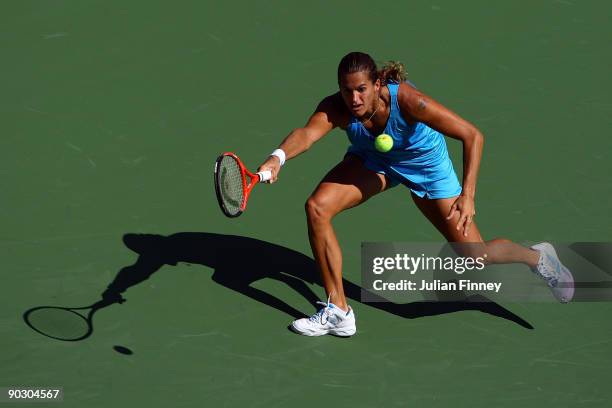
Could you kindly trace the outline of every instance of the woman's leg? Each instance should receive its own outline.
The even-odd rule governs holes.
[[[487,256],[487,263],[523,263],[528,265],[533,268],[537,265],[540,254],[536,251],[522,246],[504,238],[498,238],[485,242],[482,238],[475,222],[472,223],[467,236],[464,236],[462,231],[455,229],[459,219],[458,213],[451,219],[447,220],[450,209],[456,198],[434,199],[421,198],[412,193],[413,200],[419,209],[442,234],[448,242],[478,243],[482,243],[483,247],[474,246],[473,250],[481,252],[475,256],[482,256],[484,252]]]
[[[359,205],[371,197],[387,188],[388,183],[384,175],[373,172],[365,167],[362,159],[355,155],[350,154],[326,175],[306,202],[306,209],[309,238],[314,257],[318,265],[326,292],[330,298],[330,302],[346,311],[348,308],[342,284],[342,254],[331,221],[334,216],[344,210]]]
[[[523,263],[528,265],[546,281],[554,297],[562,303],[567,303],[573,299],[575,287],[574,279],[570,271],[560,261],[553,247],[548,243],[541,243],[533,246],[534,249],[524,247],[506,239],[500,238],[484,242],[475,223],[472,223],[467,236],[464,236],[462,231],[457,230],[456,226],[459,219],[459,213],[449,220],[446,218],[456,198],[438,199],[424,199],[413,195],[413,199],[420,210],[445,237],[450,242],[477,243],[467,248],[468,256],[475,257],[486,255],[486,262],[491,264],[504,263]]]

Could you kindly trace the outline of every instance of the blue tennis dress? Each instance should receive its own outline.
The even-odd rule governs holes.
[[[413,193],[422,198],[434,199],[455,197],[460,194],[462,189],[450,159],[443,135],[437,131],[422,123],[408,124],[402,116],[397,100],[397,95],[399,84],[389,82],[388,87],[391,99],[390,114],[384,132],[393,138],[393,148],[389,152],[383,153],[377,151],[374,146],[374,142],[376,135],[372,135],[359,120],[352,116],[346,131],[351,144],[348,149],[347,154],[354,154],[362,158],[366,167],[375,172],[386,175],[391,181],[391,187],[401,183],[407,186]]]

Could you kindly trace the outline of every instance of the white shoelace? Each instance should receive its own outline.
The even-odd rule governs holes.
[[[317,304],[320,304],[324,306],[324,307],[320,309],[317,313],[314,314],[308,319],[313,322],[318,322],[323,325],[327,323],[329,315],[331,314],[330,309],[330,296],[328,296],[327,302],[317,301]],[[325,322],[324,320],[325,317]]]
[[[557,273],[554,268],[550,263],[550,258],[546,254],[542,254],[540,259],[538,263],[538,270],[541,276],[547,281],[550,286],[556,286],[558,279]]]

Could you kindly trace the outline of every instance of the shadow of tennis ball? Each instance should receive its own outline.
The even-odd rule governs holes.
[[[115,351],[121,354],[128,355],[132,355],[133,353],[133,351],[126,347],[116,345],[112,347]]]

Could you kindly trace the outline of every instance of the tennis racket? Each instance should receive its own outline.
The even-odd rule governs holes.
[[[264,171],[255,174],[247,170],[237,155],[230,152],[226,152],[217,158],[215,163],[214,176],[215,190],[219,205],[223,213],[228,217],[236,217],[242,214],[245,210],[249,196],[253,188],[257,183],[267,181],[271,179],[271,171]]]

